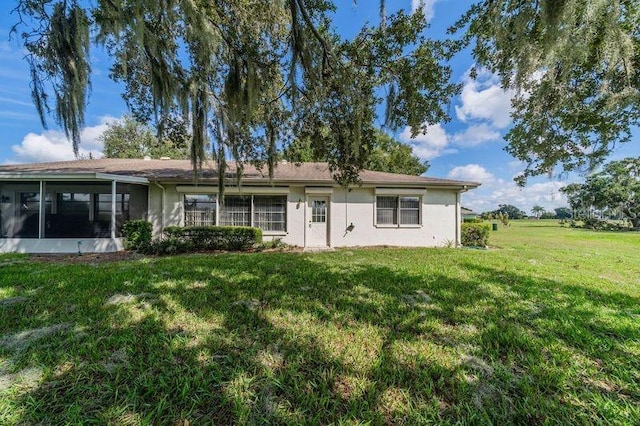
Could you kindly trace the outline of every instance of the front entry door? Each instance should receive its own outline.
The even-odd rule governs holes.
[[[308,198],[308,209],[307,216],[308,220],[307,227],[306,247],[325,247],[328,245],[327,230],[329,211],[329,201],[328,197],[322,197],[314,196]]]

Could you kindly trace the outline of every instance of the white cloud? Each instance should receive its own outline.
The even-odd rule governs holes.
[[[502,135],[496,129],[485,123],[475,124],[468,127],[465,131],[454,134],[452,138],[453,141],[456,145],[464,147],[471,147],[480,145],[486,142],[497,141],[502,140]]]
[[[508,168],[512,170],[522,170],[526,165],[526,163],[520,160],[512,160],[507,163]]]
[[[554,208],[566,206],[567,202],[560,189],[570,182],[564,182],[549,180],[536,182],[524,187],[519,187],[512,181],[507,181],[497,178],[482,166],[477,164],[470,164],[454,167],[448,174],[448,178],[474,181],[482,183],[481,187],[463,194],[462,205],[478,212],[490,211],[497,209],[499,204],[511,204],[530,214],[533,205],[541,205],[548,211],[553,211]]]
[[[411,131],[408,127],[399,135],[400,139],[409,144],[413,149],[413,153],[420,158],[426,160],[432,159],[439,156],[450,153],[455,151],[447,148],[450,142],[450,140],[445,130],[440,124],[437,124],[432,126],[427,126],[425,133],[419,134],[412,138]]]
[[[71,141],[68,140],[63,132],[55,130],[49,130],[40,134],[30,133],[25,136],[19,145],[13,145],[11,149],[15,153],[13,157],[5,161],[6,164],[19,163],[44,162],[72,160],[75,159]],[[82,130],[79,154],[82,157],[92,156],[97,159],[102,156],[102,145],[98,138],[107,128],[109,123],[117,119],[111,117],[102,117],[98,125],[87,127]]]
[[[494,181],[495,181],[495,176],[480,165],[476,164],[467,164],[469,165],[455,167],[448,173],[448,178],[462,180],[472,181],[479,182],[485,185]]]
[[[457,118],[464,122],[472,120],[488,120],[492,126],[498,129],[503,129],[507,127],[511,124],[512,120],[510,116],[511,110],[511,99],[515,93],[511,91],[506,91],[502,89],[496,76],[485,70],[481,70],[475,79],[471,78],[468,71],[464,79],[464,83],[461,95],[462,105],[455,107]]]
[[[422,8],[424,14],[427,21],[430,21],[434,16],[434,9],[435,3],[439,0],[412,0],[411,5],[413,13],[420,8]]]

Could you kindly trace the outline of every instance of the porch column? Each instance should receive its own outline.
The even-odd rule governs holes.
[[[111,202],[111,238],[114,239],[116,238],[116,187],[117,185],[115,180],[112,181]]]
[[[42,180],[38,183],[40,184],[39,191],[39,219],[38,238],[42,240],[45,236],[45,208],[46,204],[45,200],[46,188],[46,183]]]

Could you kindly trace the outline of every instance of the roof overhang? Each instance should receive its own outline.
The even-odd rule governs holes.
[[[439,189],[461,191],[477,188],[481,184],[474,182],[464,182],[453,184],[449,182],[404,182],[382,181],[376,182],[368,181],[359,186],[354,186],[349,188],[404,188],[427,189]],[[333,180],[275,180],[270,181],[267,179],[243,179],[240,187],[258,187],[262,186],[269,187],[328,187],[337,188],[341,185]],[[218,179],[198,179],[192,180],[181,178],[152,178],[151,180],[156,181],[162,184],[174,184],[180,187],[217,186],[218,184]],[[232,187],[237,186],[237,180],[231,179],[226,183],[225,187]]]
[[[138,184],[149,184],[149,180],[143,177],[129,176],[101,173],[88,173],[84,172],[78,173],[44,173],[20,172],[4,173],[0,172],[0,181],[71,181],[75,182],[82,181],[90,182],[103,181]]]

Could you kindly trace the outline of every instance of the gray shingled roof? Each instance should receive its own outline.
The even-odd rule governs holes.
[[[9,165],[0,166],[0,180],[3,174],[32,174],[45,175],[49,174],[98,173],[126,176],[143,177],[153,181],[192,181],[194,177],[193,168],[189,160],[154,160],[132,159],[116,159],[106,158],[56,162]],[[327,163],[306,163],[298,164],[282,162],[278,164],[275,170],[273,182],[306,182],[314,184],[334,184]],[[435,186],[456,186],[474,188],[480,183],[428,177],[378,172],[365,170],[359,175],[364,184],[401,184]],[[268,178],[268,171],[266,167],[261,170],[247,164],[244,170],[243,181],[247,183],[267,182]],[[203,165],[202,172],[199,176],[199,180],[218,180],[218,174],[212,162]],[[235,165],[231,162],[228,169],[227,178],[235,178]]]

